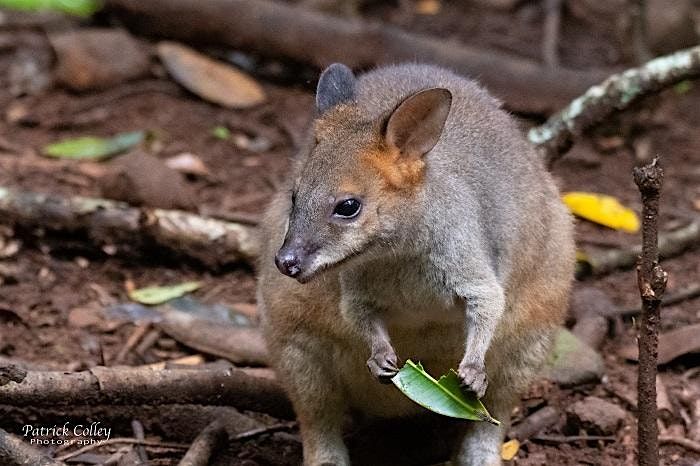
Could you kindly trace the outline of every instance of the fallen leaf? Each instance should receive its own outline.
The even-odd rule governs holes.
[[[139,144],[143,141],[145,134],[142,130],[134,132],[122,133],[110,138],[103,138],[90,136],[64,140],[59,142],[47,145],[43,149],[44,155],[52,157],[82,160],[101,160],[125,151]]]
[[[168,167],[182,173],[187,174],[205,177],[210,175],[210,172],[202,160],[198,156],[191,153],[182,153],[169,158],[164,162]]]
[[[102,8],[102,2],[99,0],[0,0],[0,7],[11,9],[34,11],[45,10],[53,10],[81,17],[88,17],[98,11]]]
[[[658,348],[658,364],[665,364],[670,362],[676,358],[691,353],[696,353],[700,352],[700,324],[695,324],[685,326],[659,335]],[[626,359],[638,361],[638,346],[636,342],[625,346],[619,349],[619,354]]]
[[[501,456],[502,460],[506,461],[510,461],[514,459],[518,452],[520,447],[520,443],[517,439],[513,439],[503,443],[501,451]]]
[[[614,229],[621,230],[631,233],[635,233],[639,230],[640,224],[639,219],[635,212],[624,206],[614,197],[596,193],[576,192],[571,192],[563,195],[563,201],[568,207],[573,214],[585,219]]]
[[[231,137],[231,133],[229,129],[227,127],[223,126],[217,126],[213,128],[212,127],[211,134],[216,138],[222,140],[226,140],[230,138]]]
[[[186,46],[173,42],[164,41],[158,44],[157,51],[161,60],[173,79],[190,91],[206,100],[213,102],[228,108],[248,108],[263,103],[266,99],[263,89],[257,82],[244,73],[222,62],[214,60]]]
[[[434,412],[450,417],[479,421],[486,421],[497,425],[501,423],[492,417],[481,402],[472,394],[465,394],[461,389],[457,373],[453,370],[436,380],[425,371],[420,363],[417,364],[408,359],[397,375],[392,378],[392,382],[409,398],[418,404]]]
[[[161,304],[170,300],[180,297],[201,287],[201,282],[186,282],[177,285],[167,286],[155,286],[132,290],[128,294],[129,298],[142,304],[151,305]]]

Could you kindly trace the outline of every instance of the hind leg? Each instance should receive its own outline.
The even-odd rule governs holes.
[[[501,421],[501,425],[497,426],[484,422],[469,422],[456,454],[455,463],[461,466],[496,466],[501,464],[501,447],[510,422],[510,415],[518,400],[519,396],[537,375],[550,350],[555,329],[549,328],[534,330],[520,338],[508,337],[497,338],[492,347],[498,349],[487,355],[487,371],[490,375],[490,382],[485,395],[482,401],[492,416]]]
[[[291,399],[298,418],[303,445],[304,466],[346,466],[350,464],[348,453],[342,438],[342,430],[346,407],[339,384],[329,366],[332,361],[332,349],[309,338],[303,338],[299,341],[301,335],[296,335],[295,341],[277,348],[276,355],[278,376],[284,384]]]

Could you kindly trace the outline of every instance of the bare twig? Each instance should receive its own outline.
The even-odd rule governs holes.
[[[259,249],[259,240],[255,229],[250,226],[203,217],[182,211],[131,207],[127,204],[98,198],[66,197],[13,190],[0,187],[0,217],[3,221],[30,227],[40,226],[49,229],[84,232],[97,244],[114,244],[133,245],[153,243],[199,260],[208,265],[215,267],[238,261],[251,261],[257,256]]]
[[[667,280],[667,273],[659,266],[658,239],[658,216],[659,200],[663,179],[663,172],[656,159],[651,163],[643,167],[634,169],[634,179],[640,191],[643,205],[642,238],[642,251],[637,268],[639,289],[642,301],[642,310],[638,336],[639,348],[638,393],[638,450],[640,466],[659,466],[656,388],[658,337],[658,330],[660,318],[660,307]]]
[[[545,20],[543,30],[542,55],[545,65],[549,68],[556,68],[559,64],[559,56],[558,52],[560,29],[561,26],[562,0],[545,0]]]
[[[91,444],[60,456],[56,459],[64,461],[100,447],[108,445],[123,444],[128,444],[139,445],[163,448],[184,450],[187,449],[187,445],[176,443],[165,442],[145,440],[141,440],[134,438],[112,438]]]
[[[145,435],[144,428],[140,421],[135,419],[131,423],[132,429],[135,438],[140,441],[145,441]],[[144,445],[136,445],[136,451],[140,461],[144,463],[148,463],[148,458],[146,450]]]
[[[642,250],[638,245],[629,248],[621,249],[595,250],[585,251],[586,261],[585,265],[576,272],[578,277],[589,275],[599,276],[607,274],[619,269],[628,269],[634,267],[637,259]],[[659,234],[658,239],[658,250],[661,258],[665,259],[677,256],[686,250],[700,245],[700,220],[696,219],[685,226],[677,229]]]
[[[155,370],[149,367],[121,367],[115,368],[95,367],[87,371],[70,373],[62,372],[42,372],[30,371],[21,384],[10,384],[0,387],[0,399],[4,405],[24,406],[107,404],[172,404],[177,403],[200,404],[229,404],[238,408],[265,412],[281,418],[288,418],[292,413],[290,404],[279,385],[273,380],[250,376],[232,367],[206,370],[190,369],[171,369]]]
[[[662,444],[674,444],[682,447],[690,451],[700,454],[700,442],[695,441],[687,438],[682,437],[670,436],[661,436],[658,441]]]
[[[224,445],[228,438],[227,432],[223,423],[217,419],[204,428],[201,433],[197,436],[184,456],[179,463],[179,466],[205,466],[210,464],[210,459],[214,451],[219,449]]]
[[[609,72],[583,72],[559,68],[549,69],[531,61],[492,51],[484,51],[434,38],[413,34],[382,23],[345,19],[278,2],[263,0],[210,0],[206,2],[195,0],[108,0],[107,7],[127,24],[147,33],[185,41],[207,42],[255,52],[268,56],[285,57],[321,68],[335,61],[342,61],[353,69],[365,69],[377,65],[407,61],[441,64],[467,75],[476,77],[512,109],[538,112],[551,111],[564,105],[590,85],[603,79]]]
[[[569,443],[583,441],[614,441],[616,440],[614,436],[606,436],[584,435],[575,435],[571,436],[535,436],[530,439],[543,442],[550,443]]]
[[[49,466],[66,466],[62,463],[51,459],[38,450],[22,441],[21,439],[1,429],[0,430],[0,464],[9,466],[16,465]]]
[[[664,304],[666,307],[684,302],[685,301],[700,297],[700,283],[696,283],[688,286],[688,287],[669,293],[664,296]],[[624,309],[620,309],[619,312],[612,312],[605,315],[609,317],[620,316],[624,316],[628,317],[636,315],[640,313],[639,307],[632,307]],[[662,258],[663,254],[659,254]]]
[[[555,408],[551,406],[546,406],[536,411],[525,418],[511,429],[507,435],[511,438],[515,438],[521,441],[521,442],[530,438],[539,432],[552,425],[558,421],[560,416],[559,411]]]
[[[123,363],[125,359],[128,354],[139,342],[150,329],[152,324],[148,323],[145,323],[136,326],[132,331],[123,347],[121,348],[114,361],[116,365]]]
[[[292,429],[297,426],[297,422],[286,422],[262,427],[237,434],[232,437],[232,440],[248,440],[255,437],[265,434],[286,430]]]
[[[640,67],[627,70],[621,73],[612,75],[601,83],[592,87],[550,118],[542,125],[531,129],[528,134],[529,140],[538,147],[550,163],[562,156],[573,143],[573,139],[602,121],[613,112],[625,109],[640,98],[652,94],[683,80],[697,77],[700,73],[700,46],[696,46],[654,59]]]

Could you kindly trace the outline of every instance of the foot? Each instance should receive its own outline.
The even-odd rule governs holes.
[[[459,367],[458,373],[461,383],[463,389],[474,392],[478,398],[482,398],[484,395],[488,385],[487,375],[484,366],[472,363],[462,363]]]
[[[372,355],[367,361],[367,365],[372,376],[382,383],[390,383],[391,379],[399,372],[398,363],[398,358],[393,348],[389,346],[373,350]]]

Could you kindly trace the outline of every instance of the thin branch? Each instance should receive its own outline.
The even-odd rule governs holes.
[[[531,440],[544,442],[555,443],[569,443],[581,441],[614,441],[616,440],[614,436],[576,435],[570,436],[535,436],[531,438]]]
[[[690,451],[700,454],[700,442],[695,441],[687,438],[682,437],[670,436],[661,436],[658,441],[662,444],[674,444],[682,447]]]
[[[586,130],[598,124],[614,112],[625,109],[640,98],[657,92],[685,79],[695,78],[700,75],[700,46],[696,46],[654,59],[640,67],[629,69],[621,73],[612,75],[601,83],[590,88],[582,95],[571,102],[562,110],[551,117],[542,125],[531,129],[528,134],[529,140],[538,147],[550,163],[561,157],[571,146],[575,137],[579,136]]]
[[[642,250],[641,246],[638,245],[622,249],[595,249],[585,251],[586,260],[577,271],[577,278],[589,275],[598,276],[607,274],[619,269],[628,269],[635,266],[638,257]],[[666,259],[678,256],[686,250],[700,245],[700,219],[696,219],[685,226],[671,231],[660,233],[658,237],[658,250],[661,258]]]
[[[221,448],[227,441],[228,435],[224,425],[218,418],[205,427],[199,435],[195,439],[186,453],[179,463],[179,466],[206,466],[210,463],[210,459],[213,453]]]
[[[108,440],[99,441],[93,444],[87,445],[74,451],[67,453],[56,458],[57,460],[64,461],[82,454],[107,445],[127,444],[156,447],[182,450],[187,449],[187,445],[176,443],[165,442],[145,440],[141,440],[134,438],[113,438]]]
[[[679,290],[677,290],[664,296],[664,304],[666,307],[684,302],[685,301],[700,297],[700,283],[695,283]],[[618,309],[617,312],[614,310],[604,315],[607,317],[621,316],[628,317],[637,315],[641,312],[639,306],[622,309]]]
[[[638,284],[642,301],[642,310],[638,336],[639,354],[638,381],[638,453],[640,466],[659,466],[656,386],[658,347],[658,332],[660,317],[660,307],[667,280],[667,273],[659,266],[658,239],[658,219],[659,201],[663,178],[663,172],[656,159],[651,163],[643,167],[634,169],[634,179],[639,189],[643,205],[642,238],[642,252],[637,266]]]

